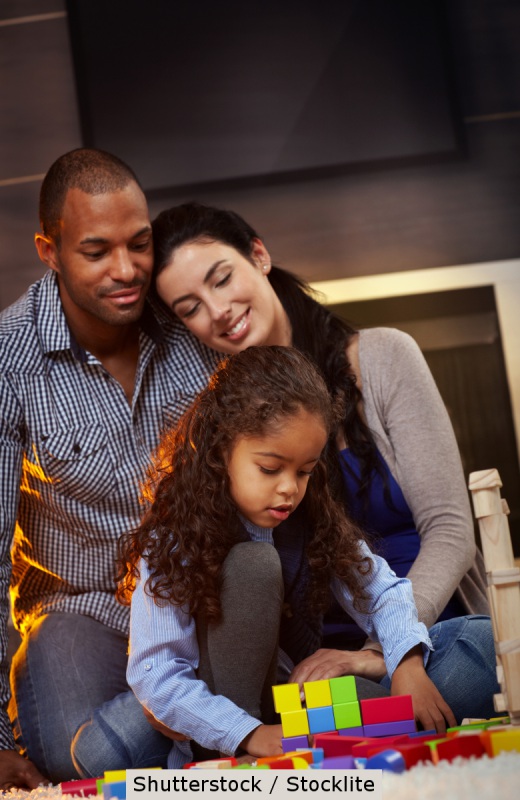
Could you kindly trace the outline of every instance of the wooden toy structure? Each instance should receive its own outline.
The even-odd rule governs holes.
[[[508,512],[507,503],[500,496],[501,479],[496,468],[470,473],[469,488],[472,495],[475,516],[478,520],[483,554],[487,574],[488,592],[497,658],[497,676],[502,692],[494,696],[495,710],[502,712],[507,711],[512,725],[520,725],[520,569],[515,566],[507,516]]]

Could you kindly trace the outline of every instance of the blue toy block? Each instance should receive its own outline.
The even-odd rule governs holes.
[[[365,735],[368,737],[380,737],[412,733],[416,731],[415,719],[392,722],[366,725],[363,726]]]
[[[103,796],[104,800],[111,800],[111,798],[118,798],[118,800],[126,800],[126,780],[121,782],[109,783],[104,783],[102,788],[103,790]]]
[[[282,738],[282,749],[284,753],[290,752],[294,751],[298,749],[308,749],[309,745],[308,736],[302,735],[303,736],[298,736]]]
[[[400,752],[390,749],[379,752],[367,759],[365,765],[365,769],[380,769],[398,774],[403,773],[406,769],[406,763],[404,757]]]
[[[335,721],[332,705],[319,708],[308,708],[307,713],[309,724],[310,734],[323,733],[335,730]]]

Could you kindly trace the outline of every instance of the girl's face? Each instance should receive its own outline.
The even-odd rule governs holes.
[[[302,409],[295,416],[283,418],[272,431],[258,437],[239,437],[234,444],[228,462],[228,469],[232,499],[243,516],[255,525],[266,528],[276,527],[294,511],[303,499],[313,469],[319,459],[327,439],[327,433],[321,417]]]
[[[271,267],[269,255],[261,241],[255,239],[250,262],[235,249],[219,241],[199,240],[187,243],[175,250],[168,264],[157,277],[156,286],[159,296],[197,338],[212,349],[229,354],[236,353],[252,345],[291,345],[291,334],[288,319],[267,277]]]

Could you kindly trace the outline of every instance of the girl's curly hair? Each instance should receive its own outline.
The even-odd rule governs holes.
[[[158,451],[155,469],[145,490],[151,502],[139,528],[123,537],[119,545],[119,600],[128,604],[139,573],[138,564],[140,557],[146,558],[150,574],[145,590],[158,602],[185,606],[192,615],[203,614],[210,621],[218,621],[220,614],[220,576],[223,563],[231,548],[244,537],[231,492],[226,462],[238,438],[263,436],[302,410],[319,418],[329,435],[336,430],[342,414],[339,402],[332,400],[324,380],[307,357],[294,348],[275,346],[249,348],[223,361],[210,381],[174,429],[166,433]],[[322,456],[313,471],[304,500],[312,533],[306,552],[310,567],[309,604],[316,611],[325,610],[329,602],[331,578],[335,575],[349,586],[357,605],[365,598],[359,577],[371,571],[371,560],[360,554],[359,541],[364,535],[346,516],[340,504],[332,498],[328,485],[326,461]]]

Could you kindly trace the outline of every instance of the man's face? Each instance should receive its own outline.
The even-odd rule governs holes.
[[[131,182],[121,191],[90,196],[78,189],[70,189],[66,195],[61,222],[60,248],[51,242],[48,246],[45,261],[58,275],[61,299],[66,315],[72,324],[76,321],[99,327],[99,322],[115,326],[120,326],[136,322],[141,315],[151,276],[153,261],[152,236],[146,200],[142,192],[135,182]]]

